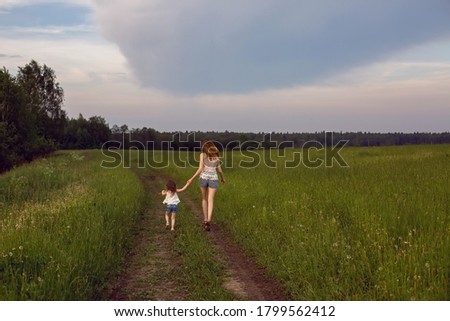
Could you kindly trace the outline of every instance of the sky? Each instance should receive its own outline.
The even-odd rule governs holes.
[[[52,68],[65,92],[64,108],[71,117],[100,115],[111,125],[127,124],[131,128],[150,127],[162,131],[193,131],[200,130],[258,132],[368,131],[373,132],[450,132],[450,0],[333,0],[232,0],[222,1],[200,0],[0,0],[0,65],[13,73],[33,59]]]

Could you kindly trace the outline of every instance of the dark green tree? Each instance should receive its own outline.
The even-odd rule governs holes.
[[[67,120],[66,113],[62,108],[64,100],[64,91],[56,80],[56,76],[53,70],[44,64],[43,66],[39,65],[34,59],[31,62],[23,67],[19,67],[19,71],[17,77],[18,84],[24,89],[27,94],[28,102],[31,110],[36,116],[36,123],[38,134],[42,136],[46,139],[58,144],[63,141],[64,129]]]
[[[11,167],[25,158],[24,152],[23,143],[28,141],[27,138],[32,135],[33,129],[29,118],[26,118],[27,114],[24,92],[21,87],[16,84],[15,80],[6,69],[0,70],[0,172],[5,170]]]

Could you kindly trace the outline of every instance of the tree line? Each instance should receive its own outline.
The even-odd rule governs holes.
[[[257,133],[249,132],[218,132],[214,131],[206,132],[199,131],[193,132],[160,132],[152,128],[142,128],[128,129],[127,125],[118,126],[114,125],[111,132],[111,138],[104,148],[137,149],[174,149],[193,150],[199,148],[200,142],[208,139],[217,142],[219,147],[229,150],[252,148],[301,148],[306,144],[313,143],[319,146],[330,146],[336,144],[340,141],[346,141],[346,146],[362,146],[366,147],[377,146],[432,144],[450,144],[450,132],[436,133],[402,133],[398,132],[390,133],[348,132],[327,132],[323,131],[311,133],[285,133],[275,132],[267,133],[261,132]]]
[[[309,133],[288,133],[274,132],[270,133],[220,132],[162,132],[146,127],[129,129],[127,125],[109,127],[104,118],[100,116],[85,118],[81,114],[76,118],[68,118],[62,107],[64,100],[64,90],[56,80],[55,72],[49,67],[33,60],[28,64],[19,68],[17,75],[13,76],[4,67],[0,72],[0,173],[18,164],[59,149],[96,149],[100,148],[141,149],[182,149],[193,150],[199,147],[199,142],[208,139],[214,140],[225,149],[248,148],[273,148],[302,147],[305,143],[313,141],[320,145],[330,145],[330,133],[321,132]],[[450,144],[450,132],[436,133],[380,133],[358,132],[333,132],[333,142],[347,140],[347,146],[379,146],[417,144]]]
[[[111,132],[108,125],[102,117],[97,116],[86,119],[81,115],[76,119],[69,119],[66,113],[62,108],[64,100],[64,90],[56,80],[55,72],[49,67],[33,60],[28,64],[19,68],[17,75],[13,76],[4,67],[0,72],[0,173],[16,165],[26,161],[30,161],[34,158],[62,148],[84,149],[91,148],[100,148],[105,141],[109,140]]]

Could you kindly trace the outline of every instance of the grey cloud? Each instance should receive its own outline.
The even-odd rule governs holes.
[[[20,58],[23,56],[18,55],[14,55],[4,54],[0,53],[0,58]]]
[[[450,35],[450,2],[446,0],[382,0],[376,1],[342,0],[331,1],[327,0],[238,0],[217,1],[203,0],[153,0],[107,1],[97,0],[96,18],[104,35],[119,46],[138,78],[144,86],[154,87],[174,92],[191,94],[244,92],[314,83],[328,76],[358,66],[384,59],[394,52],[422,43]]]

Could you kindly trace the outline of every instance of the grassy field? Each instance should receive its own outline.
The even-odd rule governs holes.
[[[448,279],[450,264],[450,145],[370,148],[345,148],[342,155],[349,166],[344,168],[336,166],[329,168],[323,166],[313,169],[300,166],[293,168],[284,168],[284,161],[294,158],[292,151],[283,157],[272,156],[277,161],[278,168],[268,168],[262,163],[253,168],[242,168],[238,166],[242,160],[249,161],[248,157],[236,153],[225,155],[226,165],[233,168],[224,169],[227,183],[221,187],[217,195],[214,220],[223,223],[232,233],[235,239],[260,263],[265,266],[273,277],[280,280],[293,299],[302,300],[450,300]],[[194,168],[179,168],[173,165],[163,170],[182,183],[194,173]],[[199,193],[196,187],[188,189],[190,194],[199,200]],[[180,153],[175,159],[188,157],[192,160],[193,155]],[[323,152],[318,151],[314,157],[324,157]],[[267,156],[258,151],[260,160]]]
[[[143,188],[136,176],[130,171],[125,169],[103,170],[99,167],[101,153],[71,152],[58,152],[51,157],[38,160],[0,176],[0,300],[83,300],[92,299],[101,288],[109,275],[114,272],[123,260],[125,246],[129,239],[130,231],[140,210],[143,197]]]
[[[450,145],[371,148],[344,148],[342,155],[349,167],[320,167],[313,169],[300,165],[294,168],[285,168],[285,161],[294,158],[292,149],[283,158],[274,151],[275,168],[268,168],[263,161],[269,154],[259,151],[246,155],[235,152],[224,154],[226,184],[219,187],[213,221],[222,223],[242,247],[282,283],[293,300],[449,300],[450,238]],[[0,300],[86,300],[95,298],[107,279],[115,273],[123,260],[131,230],[144,206],[145,189],[137,177],[159,172],[174,177],[180,186],[195,172],[195,153],[170,153],[168,167],[155,170],[155,163],[166,156],[156,153],[157,158],[149,157],[150,165],[144,163],[145,157],[153,153],[131,151],[129,162],[133,170],[121,167],[111,170],[101,169],[99,165],[102,159],[100,152],[57,152],[52,157],[41,159],[0,176]],[[215,253],[200,227],[199,220],[183,202],[182,194],[181,214],[178,221],[178,236],[173,241],[174,250],[181,255],[186,284],[193,299],[232,299],[221,287],[223,267],[214,260]],[[200,204],[200,194],[195,182],[186,193]],[[262,161],[249,167],[249,155]],[[183,159],[189,159],[191,165],[180,167]],[[313,157],[323,157],[323,151],[316,151]],[[247,161],[247,166],[243,169],[241,161]]]

